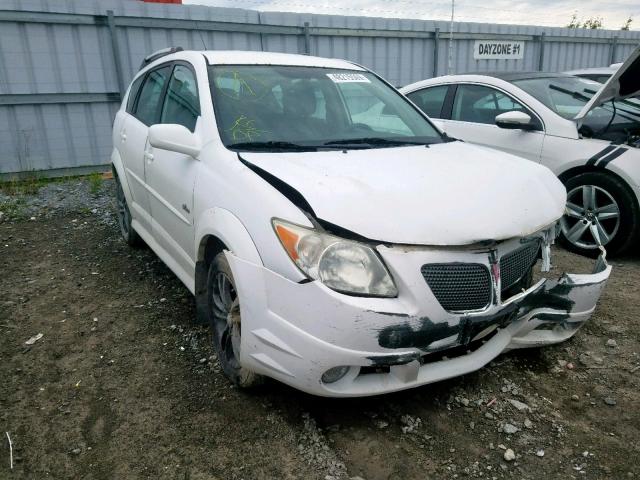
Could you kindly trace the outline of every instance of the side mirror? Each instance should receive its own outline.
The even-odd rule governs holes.
[[[495,122],[498,127],[506,129],[513,129],[532,130],[536,128],[535,125],[531,123],[531,117],[527,113],[520,111],[509,111],[501,114],[495,117]]]
[[[149,142],[152,147],[184,154],[195,158],[200,154],[201,146],[197,137],[184,126],[176,124],[155,124],[150,127],[149,132]]]

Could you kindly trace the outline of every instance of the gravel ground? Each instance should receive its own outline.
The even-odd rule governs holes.
[[[252,395],[232,388],[222,376],[205,328],[193,326],[194,307],[191,295],[149,249],[130,250],[119,237],[115,221],[112,180],[97,184],[80,179],[49,184],[30,195],[0,194],[0,430],[0,478],[110,479],[114,478],[229,479],[449,479],[453,478],[520,479],[611,479],[640,478],[640,397],[639,316],[640,256],[615,259],[612,278],[592,320],[568,343],[544,349],[516,352],[499,357],[486,368],[460,378],[396,394],[365,399],[335,400],[312,397],[272,381]],[[588,272],[592,261],[557,249],[554,271]],[[13,444],[13,471],[10,467],[9,445],[3,432],[8,432]]]

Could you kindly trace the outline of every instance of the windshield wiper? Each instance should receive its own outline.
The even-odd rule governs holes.
[[[272,150],[309,151],[313,151],[317,150],[318,146],[307,146],[285,141],[252,141],[248,142],[241,142],[228,145],[227,148],[232,149],[254,150],[267,151]]]
[[[327,142],[322,145],[327,146],[367,145],[379,146],[419,145],[428,145],[430,142],[420,141],[415,141],[399,139],[387,139],[380,137],[367,137],[363,138],[360,138],[337,140]]]
[[[575,98],[585,100],[587,101],[591,100],[591,97],[577,91],[575,91],[567,89],[557,86],[553,84],[549,84],[549,88],[571,96]]]

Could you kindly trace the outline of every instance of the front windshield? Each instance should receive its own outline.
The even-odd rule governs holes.
[[[229,149],[246,150],[310,150],[338,148],[375,148],[398,145],[439,143],[443,141],[441,134],[402,96],[370,72],[294,66],[252,65],[219,65],[210,67],[209,75],[218,128],[223,142]]]
[[[517,80],[512,82],[540,101],[561,116],[567,119],[573,119],[600,88],[603,84],[584,78],[566,76],[568,77],[554,77]],[[640,103],[636,98],[606,103],[591,110],[584,119],[583,125],[590,127],[595,133],[604,129],[619,130],[627,128],[637,128],[640,118]]]

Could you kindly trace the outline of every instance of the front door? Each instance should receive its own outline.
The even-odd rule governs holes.
[[[468,142],[495,148],[536,162],[540,161],[545,135],[541,122],[533,113],[519,102],[501,91],[488,86],[472,84],[461,84],[457,87],[450,118],[442,122],[445,130],[448,135]],[[506,129],[498,127],[495,122],[496,115],[511,111],[522,111],[530,115],[537,128],[536,130]]]

